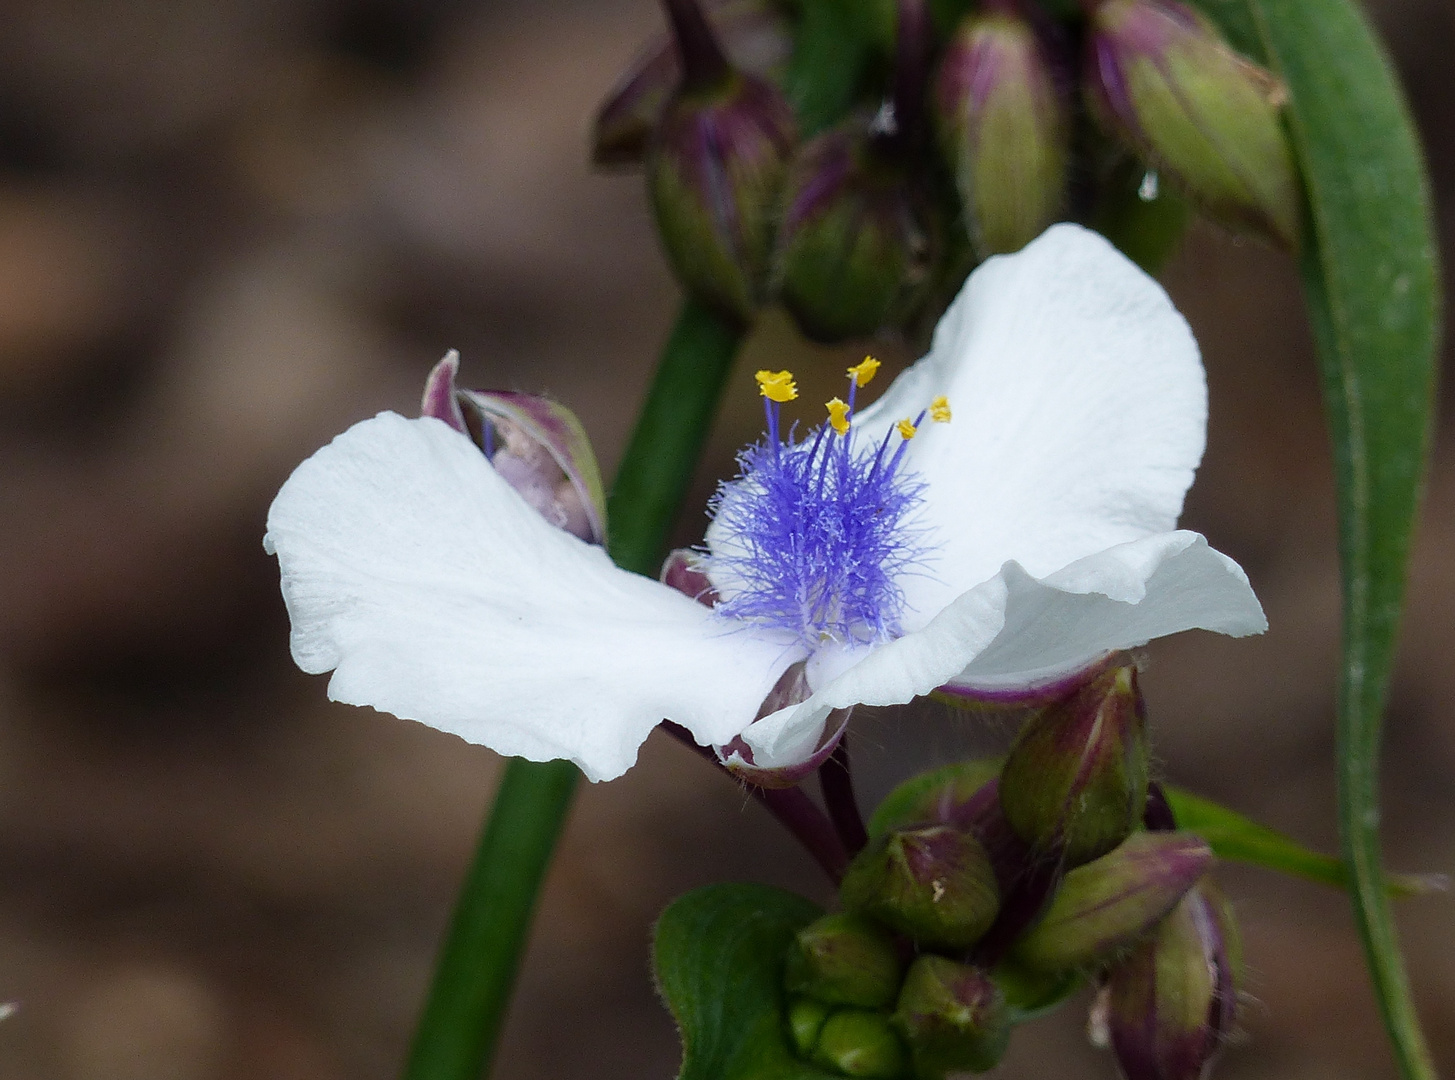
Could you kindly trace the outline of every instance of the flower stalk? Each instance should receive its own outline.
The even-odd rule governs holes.
[[[562,829],[579,773],[569,761],[532,762],[514,757],[508,763],[475,856],[459,895],[404,1075],[404,1080],[478,1080],[488,1072],[519,965],[541,883]],[[651,575],[665,548],[668,531],[685,495],[743,333],[742,328],[689,298],[677,319],[622,462],[609,501],[609,553],[622,568]]]

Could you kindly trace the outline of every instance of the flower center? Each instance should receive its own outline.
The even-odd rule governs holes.
[[[870,357],[850,368],[847,401],[837,397],[826,403],[829,417],[802,440],[779,438],[780,406],[798,396],[791,372],[757,372],[767,420],[766,437],[738,454],[739,478],[721,487],[712,505],[714,539],[705,567],[724,597],[716,609],[724,615],[790,630],[811,648],[829,640],[864,644],[898,637],[904,601],[899,579],[928,554],[923,534],[909,523],[922,498],[924,485],[903,463],[908,443],[927,416],[939,423],[951,419],[947,401],[939,397],[915,418],[902,420],[877,443],[860,444],[853,426],[856,391],[872,379],[880,364]]]

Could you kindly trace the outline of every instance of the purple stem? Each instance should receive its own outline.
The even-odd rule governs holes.
[[[850,858],[856,855],[868,844],[867,831],[854,792],[847,729],[841,736],[831,755],[819,769],[819,778],[826,808],[837,833]]]
[[[729,65],[712,28],[696,0],[663,0],[671,24],[678,49],[683,73],[683,88],[689,90],[703,90],[715,87],[726,80],[730,73]]]
[[[825,814],[801,788],[769,789],[747,784],[748,791],[796,838],[823,869],[836,887],[841,881],[850,857],[838,832]],[[671,721],[663,721],[661,726],[664,731],[723,771],[727,771],[710,747],[701,746],[686,729]]]

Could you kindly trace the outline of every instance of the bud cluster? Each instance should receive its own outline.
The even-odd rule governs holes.
[[[1116,654],[1065,696],[1032,712],[999,772],[957,771],[897,807],[893,821],[876,821],[876,835],[850,865],[839,888],[842,910],[805,927],[792,942],[784,967],[789,1036],[797,1054],[821,1068],[850,1076],[933,1080],[989,1070],[1001,1059],[1014,1026],[1053,1006],[1083,979],[1099,983],[1092,1036],[1114,1051],[1128,1080],[1197,1080],[1235,1023],[1238,950],[1232,914],[1209,878],[1214,856],[1204,839],[1176,829],[1168,804],[1149,777],[1145,710],[1131,658]]]
[[[593,160],[603,166],[644,163],[659,234],[676,276],[695,296],[744,324],[766,303],[780,303],[809,339],[825,342],[907,330],[933,317],[977,259],[1017,250],[1059,219],[1112,220],[1129,195],[1123,177],[1132,161],[1142,177],[1135,199],[1181,205],[1171,186],[1218,223],[1294,249],[1303,227],[1299,178],[1280,115],[1287,92],[1273,75],[1232,50],[1207,19],[1177,0],[1085,0],[1078,6],[1034,0],[981,0],[960,18],[964,5],[935,5],[926,0],[845,0],[837,18],[853,41],[838,68],[856,73],[831,123],[823,124],[822,107],[803,106],[799,123],[783,86],[795,57],[823,49],[821,21],[780,0],[663,0],[673,33],[650,48],[601,104],[594,129]],[[792,91],[796,104],[823,97],[799,71]]]

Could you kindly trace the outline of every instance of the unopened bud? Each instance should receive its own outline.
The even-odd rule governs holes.
[[[1211,865],[1214,855],[1205,841],[1193,834],[1176,832],[1136,833],[1112,852],[1066,873],[1044,916],[1014,947],[1015,960],[1035,970],[1054,971],[1105,961],[1151,929],[1171,911]]]
[[[773,221],[788,156],[795,140],[793,114],[781,92],[768,82],[731,68],[696,0],[665,0],[682,60],[683,82],[666,105],[647,157],[648,189],[663,247],[680,281],[694,295],[740,321],[748,322],[761,299],[772,255]]]
[[[945,49],[932,98],[942,147],[954,172],[972,242],[979,256],[1017,251],[1060,217],[1066,200],[1069,147],[1069,117],[1063,93],[1032,27],[1022,17],[991,11],[966,18]]]
[[[899,323],[913,313],[925,293],[940,246],[938,222],[908,163],[880,151],[861,121],[850,121],[807,142],[793,159],[785,185],[785,203],[775,259],[774,281],[780,299],[806,337],[824,344],[866,336]]]
[[[1148,750],[1144,707],[1134,665],[1123,663],[1105,667],[1071,696],[1038,712],[1027,722],[1004,765],[999,788],[1000,805],[1010,826],[1025,842],[1038,849],[1059,854],[1068,865],[1078,865],[1113,849],[1141,822],[1148,781]]]
[[[851,862],[841,886],[841,897],[847,910],[874,918],[922,944],[955,948],[967,947],[975,943],[991,925],[999,908],[999,893],[994,871],[984,847],[970,834],[946,825],[894,830],[874,842]]]
[[[954,1073],[986,1071],[998,1063],[1005,1050],[1011,1029],[1004,994],[982,970],[935,955],[923,955],[910,967],[892,1021],[908,1043],[917,1080],[940,1080]]]
[[[593,128],[592,161],[601,167],[640,164],[668,101],[683,77],[677,46],[665,35],[653,40],[620,79],[599,108]],[[781,8],[770,0],[730,0],[706,7],[704,14],[716,33],[727,59],[740,71],[772,81],[782,74],[792,49],[791,27]]]
[[[835,1007],[814,998],[801,997],[790,999],[787,1012],[790,1036],[799,1055],[806,1058],[811,1056],[823,1026]]]
[[[455,384],[460,356],[452,349],[430,374],[422,400],[421,415],[439,419],[475,440],[496,470],[526,502],[552,524],[588,542],[604,545],[606,537],[605,494],[596,460],[584,428],[571,410],[545,397],[514,392],[459,390]]]
[[[1236,926],[1229,906],[1209,880],[1190,891],[1150,938],[1112,969],[1104,989],[1107,1032],[1126,1080],[1199,1080],[1207,1075],[1207,1069],[1236,1022],[1239,955]]]
[[[892,1004],[899,990],[903,965],[893,940],[873,923],[857,916],[839,913],[827,915],[801,930],[790,945],[785,969],[784,984],[789,993],[806,995],[827,1003],[876,1008]]]
[[[817,1061],[849,1076],[890,1080],[904,1075],[907,1055],[902,1042],[883,1013],[851,1008],[843,1008],[831,1014],[823,1024],[812,1057]]]
[[[1174,0],[1107,0],[1092,11],[1087,34],[1086,93],[1104,127],[1140,152],[1166,178],[1174,180],[1211,216],[1229,226],[1247,230],[1296,249],[1301,229],[1301,198],[1297,172],[1279,114],[1287,91],[1272,74],[1233,51],[1204,17]]]

